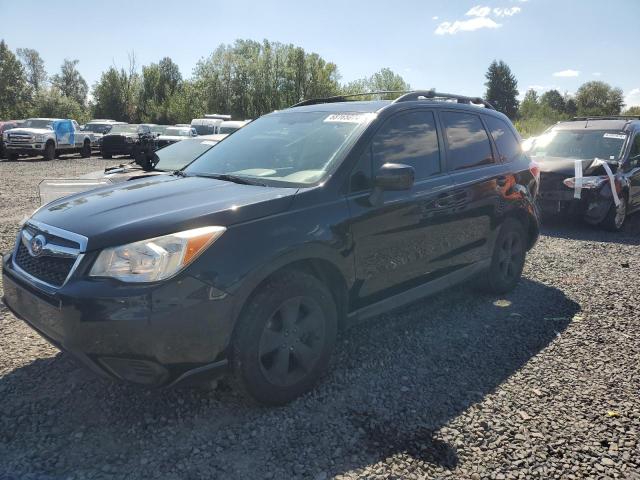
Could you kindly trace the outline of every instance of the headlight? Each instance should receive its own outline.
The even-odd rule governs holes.
[[[125,136],[125,141],[128,143],[133,143],[134,141],[133,137],[131,137],[127,136],[126,138]]]
[[[90,276],[111,277],[127,282],[151,282],[166,279],[176,274],[190,263],[211,244],[223,234],[226,228],[221,226],[209,226],[181,232],[115,247],[107,248],[100,253],[90,272]]]
[[[566,178],[563,182],[567,187],[571,188],[575,188],[577,183],[579,188],[588,189],[593,189],[598,188],[605,183],[609,181],[607,176],[585,176],[587,177],[582,177],[576,182],[576,177]]]
[[[46,136],[44,135],[36,135],[35,137],[35,141],[38,142],[44,142],[46,140]]]

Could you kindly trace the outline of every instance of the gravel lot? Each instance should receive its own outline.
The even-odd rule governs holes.
[[[223,384],[214,393],[195,389],[151,391],[99,381],[42,339],[0,305],[0,479],[114,478],[241,479],[414,478],[640,478],[640,313],[637,309],[640,285],[640,219],[638,214],[621,234],[606,233],[577,223],[549,225],[529,257],[521,285],[505,298],[477,294],[469,287],[455,289],[348,331],[340,341],[329,377],[314,392],[283,408],[267,409],[246,404]],[[71,156],[50,162],[0,162],[0,251],[8,251],[13,245],[18,222],[37,206],[36,186],[43,177],[74,177],[118,162],[96,158],[82,159]]]

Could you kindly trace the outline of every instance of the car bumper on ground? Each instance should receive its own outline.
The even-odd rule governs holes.
[[[584,189],[581,193],[581,198],[574,198],[574,190],[566,188],[566,190],[552,191],[539,191],[537,203],[543,214],[560,215],[569,215],[582,216],[586,222],[597,224],[604,220],[612,204],[611,192],[609,191],[607,196],[604,190],[589,191]]]
[[[12,263],[12,255],[6,255],[3,260],[4,304],[19,318],[26,322],[52,344],[70,354],[98,375],[152,387],[158,387],[215,378],[226,372],[227,362],[225,352],[232,330],[232,297],[193,277],[184,277],[159,284],[127,285],[109,280],[72,279],[58,290],[47,292],[34,286]]]

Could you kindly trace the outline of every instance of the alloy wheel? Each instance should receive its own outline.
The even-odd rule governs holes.
[[[280,386],[290,386],[304,378],[316,365],[321,356],[325,338],[325,321],[324,314],[321,308],[312,298],[304,297],[295,297],[287,300],[279,306],[266,323],[260,339],[258,353],[260,366],[263,374],[270,383]]]
[[[503,238],[498,251],[498,264],[500,272],[506,280],[511,280],[518,275],[523,251],[521,238],[516,231],[509,231]]]

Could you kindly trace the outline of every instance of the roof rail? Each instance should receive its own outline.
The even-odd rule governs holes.
[[[602,120],[640,120],[640,115],[612,115],[610,116],[591,116],[573,117],[572,120],[575,121],[579,121]]]
[[[489,109],[496,110],[492,104],[479,97],[471,97],[448,93],[436,92],[434,88],[429,90],[418,90],[409,92],[397,98],[393,103],[397,103],[407,101],[413,101],[423,99],[431,100],[446,99],[456,100],[459,104],[479,104]]]
[[[347,101],[348,98],[355,97],[359,97],[373,95],[400,94],[408,93],[406,91],[374,91],[370,92],[349,94],[340,95],[322,98],[316,98],[304,100],[293,105],[288,108],[327,103],[333,103]]]

